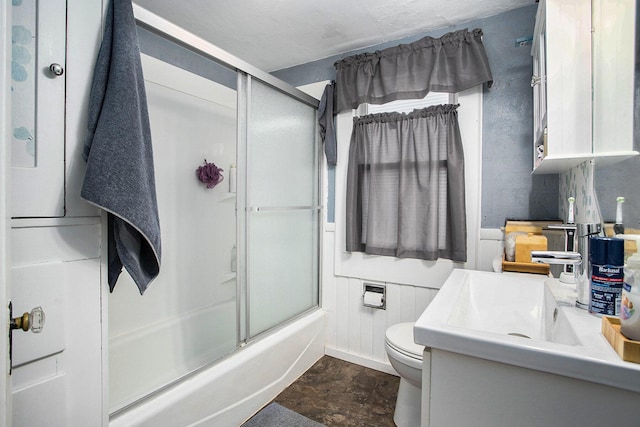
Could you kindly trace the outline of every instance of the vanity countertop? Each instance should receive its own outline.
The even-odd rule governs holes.
[[[511,273],[498,273],[456,269],[450,275],[434,299],[417,321],[414,328],[414,339],[416,343],[424,346],[592,382],[640,393],[640,364],[623,361],[606,340],[601,331],[601,318],[578,308],[557,301],[545,282],[548,278],[542,275]]]

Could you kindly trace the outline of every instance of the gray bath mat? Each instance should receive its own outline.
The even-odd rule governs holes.
[[[325,427],[325,426],[276,403],[272,402],[241,426],[244,427]]]

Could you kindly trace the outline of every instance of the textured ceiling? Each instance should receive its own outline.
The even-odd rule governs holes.
[[[319,1],[303,0],[187,0],[183,2],[172,0],[133,0],[136,4],[164,18],[261,69],[268,72],[300,64],[432,30],[445,28],[475,19],[491,16],[510,10],[533,4],[535,0],[323,0]]]

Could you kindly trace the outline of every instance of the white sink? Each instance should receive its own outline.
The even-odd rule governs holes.
[[[566,316],[560,309],[553,295],[544,282],[535,277],[512,277],[512,275],[502,274],[487,276],[483,274],[465,274],[456,299],[448,319],[449,325],[502,335],[509,335],[526,339],[562,343],[568,345],[578,345],[580,342]]]
[[[429,306],[417,321],[414,330],[415,342],[425,346],[598,383],[640,392],[640,365],[621,360],[601,333],[601,318],[575,307],[559,304],[545,282],[548,278],[541,275],[510,273],[496,273],[467,270],[454,270]]]

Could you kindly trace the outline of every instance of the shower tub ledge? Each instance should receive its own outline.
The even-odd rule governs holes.
[[[275,397],[324,355],[324,310],[318,309],[265,337],[242,348],[230,356],[158,394],[110,418],[109,427],[151,426],[155,427],[196,426],[239,426]]]

